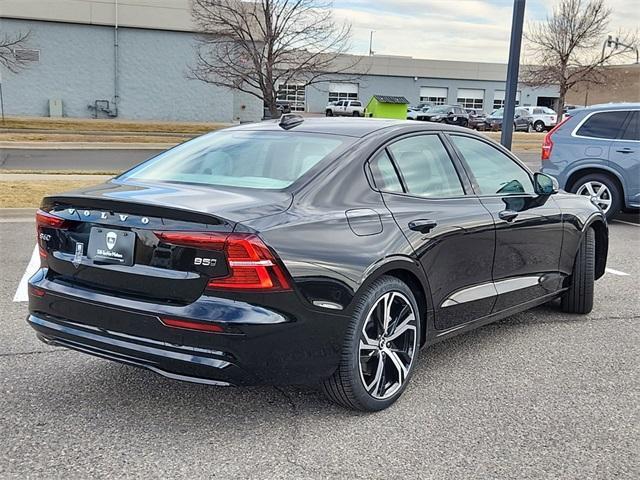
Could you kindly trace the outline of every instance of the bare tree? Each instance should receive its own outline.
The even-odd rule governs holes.
[[[15,54],[15,50],[25,48],[28,40],[31,35],[31,31],[19,32],[15,34],[2,34],[0,37],[0,65],[15,73],[25,67],[27,63],[25,59]]]
[[[530,24],[525,34],[527,58],[525,62],[533,64],[524,67],[521,75],[523,83],[533,86],[556,84],[559,88],[559,98],[556,108],[558,115],[562,115],[567,91],[578,84],[604,84],[607,80],[606,66],[610,64],[613,58],[631,51],[620,49],[604,51],[602,46],[608,32],[611,10],[605,6],[604,0],[560,0],[546,21]],[[619,36],[622,42],[628,45],[637,45],[637,38],[635,34],[621,32]]]
[[[252,95],[262,100],[273,116],[277,116],[277,86],[282,83],[294,82],[307,85],[319,82],[327,72],[340,73],[349,71],[358,61],[342,58],[349,46],[351,27],[347,24],[338,25],[333,18],[331,0],[256,0],[251,2],[235,0],[192,0],[192,17],[202,33],[196,46],[197,62],[189,71],[192,77],[214,85],[235,89]]]

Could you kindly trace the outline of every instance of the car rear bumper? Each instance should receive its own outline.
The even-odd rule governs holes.
[[[280,299],[287,312],[253,303],[206,296],[187,306],[166,305],[109,296],[48,280],[42,272],[31,278],[28,323],[44,342],[127,364],[145,368],[174,379],[219,385],[292,384],[314,384],[331,375],[339,363],[343,339],[348,321],[347,317],[305,308],[298,300]],[[222,327],[224,332],[207,332],[167,326],[162,320],[167,317],[213,323]],[[287,296],[297,298],[295,293],[287,292]]]

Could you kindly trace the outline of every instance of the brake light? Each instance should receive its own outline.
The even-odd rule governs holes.
[[[65,229],[69,227],[72,222],[65,219],[39,209],[36,212],[36,226],[38,245],[39,255],[41,259],[41,266],[46,266],[46,261],[48,254],[43,242],[48,241],[50,234],[43,233],[43,228],[50,229]]]
[[[204,249],[223,251],[226,255],[230,274],[222,278],[214,278],[209,281],[208,288],[213,289],[253,291],[277,291],[290,290],[290,284],[287,276],[274,255],[257,235],[241,233],[195,232],[166,232],[158,231],[154,234],[163,241],[172,244]]]
[[[55,228],[59,229],[68,227],[68,221],[65,219],[46,212],[40,209],[38,209],[36,213],[36,223],[38,228],[42,227]]]
[[[217,289],[228,289],[272,291],[290,290],[290,284],[282,268],[277,262],[276,258],[257,235],[249,234],[232,233],[228,237],[224,248],[230,269],[230,275],[226,277],[213,279],[209,283],[207,287]]]
[[[550,158],[553,147],[552,135],[566,122],[570,119],[570,116],[566,116],[562,121],[556,124],[556,126],[551,129],[545,136],[542,144],[541,161],[549,160]]]
[[[206,232],[154,232],[159,239],[171,244],[198,248],[210,250],[222,250],[228,234],[224,234],[213,232],[212,233]]]

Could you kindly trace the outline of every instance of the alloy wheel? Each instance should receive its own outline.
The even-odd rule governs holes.
[[[598,181],[591,180],[580,186],[576,192],[579,195],[589,196],[591,201],[601,209],[605,214],[610,209],[612,202],[612,194],[608,187],[603,183]]]
[[[361,330],[359,346],[359,363],[360,377],[365,390],[374,398],[381,400],[391,397],[402,387],[407,378],[415,356],[417,344],[417,322],[415,313],[408,298],[398,291],[388,292],[378,299],[369,312]]]

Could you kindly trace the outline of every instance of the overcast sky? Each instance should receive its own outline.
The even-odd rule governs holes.
[[[419,58],[490,62],[507,62],[513,0],[334,0],[336,18],[349,20],[353,27],[352,53],[368,54],[370,30],[374,30],[373,39],[373,49],[376,54],[403,55]],[[608,0],[608,4],[613,11],[610,27],[612,32],[620,28],[637,29],[640,22],[640,0]],[[525,22],[543,20],[557,0],[527,0]]]

